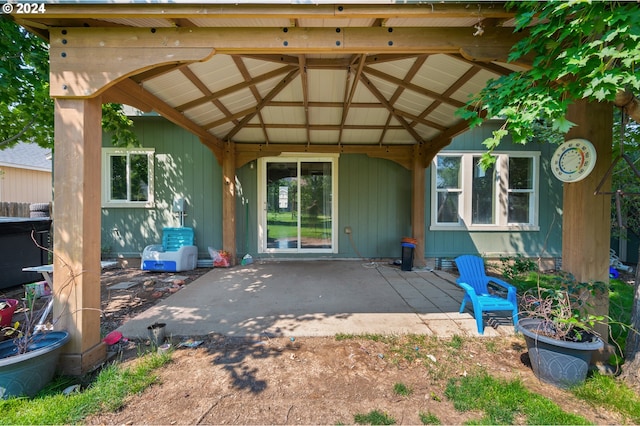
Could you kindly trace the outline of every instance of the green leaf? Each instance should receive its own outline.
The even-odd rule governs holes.
[[[572,122],[566,119],[566,117],[561,117],[554,119],[552,122],[552,128],[557,131],[564,133],[567,133],[571,128],[575,126],[575,123]]]

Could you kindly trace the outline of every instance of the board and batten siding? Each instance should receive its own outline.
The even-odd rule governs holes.
[[[145,246],[162,243],[162,228],[180,226],[179,217],[171,212],[175,198],[184,198],[186,215],[184,219],[184,226],[193,227],[200,258],[209,257],[207,247],[222,248],[222,221],[221,168],[212,152],[200,142],[197,137],[162,118],[156,117],[136,117],[135,122],[135,131],[144,148],[155,148],[155,208],[102,208],[102,251],[111,255],[120,255],[124,257],[140,257]],[[110,138],[105,135],[104,139],[106,147]]]
[[[144,148],[155,148],[155,208],[110,208],[102,210],[102,248],[106,253],[128,257],[139,257],[145,245],[161,243],[163,227],[179,226],[179,218],[171,213],[173,199],[183,197],[187,203],[184,225],[194,228],[200,258],[209,258],[207,247],[219,249],[222,245],[222,177],[221,168],[212,152],[199,142],[198,138],[160,117],[136,117],[135,129]],[[401,254],[400,239],[411,235],[411,172],[394,162],[359,154],[341,154],[338,163],[338,252],[333,254],[258,254],[257,240],[258,226],[258,179],[256,162],[246,164],[237,170],[238,196],[236,200],[236,244],[239,257],[249,254],[255,258],[361,258],[366,259],[399,258]],[[562,186],[549,171],[549,161],[554,147],[548,144],[513,145],[506,141],[500,145],[500,151],[535,150],[540,151],[539,231],[510,232],[502,231],[433,231],[429,229],[431,222],[431,168],[426,170],[425,223],[425,258],[452,257],[466,253],[559,257],[561,252],[561,226]],[[455,138],[447,150],[485,152],[481,142],[500,124],[490,122]],[[352,230],[352,242],[344,230],[347,226]],[[105,135],[105,147],[111,138]]]
[[[409,171],[396,163],[388,160],[373,158],[361,155],[341,155],[340,160],[339,205],[339,252],[342,257],[384,258],[400,257],[401,253],[401,238],[410,235],[411,227],[410,207],[411,199],[411,175]],[[343,232],[346,225],[352,229],[353,245],[349,240],[349,236]]]
[[[241,257],[248,252],[252,257],[285,258],[388,258],[400,256],[400,240],[410,232],[410,172],[396,163],[386,160],[369,157],[365,155],[341,154],[338,163],[338,252],[330,254],[302,253],[298,254],[286,253],[258,253],[257,240],[258,225],[257,198],[258,175],[256,165],[246,164],[237,171],[239,190],[236,205],[237,243],[238,251]],[[347,226],[351,227],[353,244],[343,230]]]

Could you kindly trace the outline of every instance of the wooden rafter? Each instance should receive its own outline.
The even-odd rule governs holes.
[[[469,69],[446,90],[442,95],[447,98],[451,96],[461,87],[465,84],[476,74],[480,71],[479,67],[474,66]],[[419,123],[439,106],[442,102],[436,100],[430,104],[411,124],[413,126],[418,123]],[[443,128],[438,130],[444,130]]]
[[[338,139],[338,141],[341,141],[343,131],[351,104],[363,69],[365,61],[365,54],[358,56],[354,56],[351,63],[357,62],[357,67],[352,80],[351,77],[351,69],[348,73],[345,85],[345,94],[346,98],[343,106],[342,107],[342,114]],[[351,87],[349,88],[349,83],[351,83]]]
[[[200,90],[203,95],[211,97],[212,93],[209,89],[195,74],[189,67],[184,67],[179,69],[186,78],[190,81]],[[211,101],[226,117],[230,117],[232,114],[217,97],[212,97]],[[232,120],[236,125],[238,124],[237,120]]]
[[[195,100],[176,106],[176,110],[182,112],[209,102],[213,99],[226,96],[238,91],[246,89],[251,86],[271,79],[287,73],[291,71],[292,67],[287,66],[253,77],[248,83],[247,81],[234,85],[228,87],[219,91],[212,93],[208,96],[204,96]]]
[[[255,110],[244,117],[237,126],[236,126],[225,136],[224,140],[231,140],[243,127],[246,124],[264,107],[264,105],[272,99],[286,87],[299,73],[299,69],[294,69],[272,89],[262,101],[254,108]]]
[[[381,102],[394,117],[405,129],[414,139],[416,143],[424,142],[420,136],[393,107],[387,100],[384,96],[371,81],[367,78],[365,74],[361,74],[360,79],[368,90]]]
[[[222,141],[215,137],[200,126],[179,113],[173,108],[165,102],[154,95],[147,91],[131,79],[125,79],[116,84],[117,88],[139,99],[143,102],[149,105],[153,105],[153,109],[160,114],[177,125],[190,131],[199,137],[216,155],[220,154],[223,146]]]
[[[232,55],[232,58],[235,64],[242,76],[245,82],[252,82],[252,78],[250,73],[243,61],[242,58],[236,55]],[[255,84],[251,84],[249,87],[250,90],[257,103],[261,102],[262,100],[261,96]],[[261,112],[258,110],[258,118],[263,132],[264,140],[268,143],[269,138],[265,128],[264,123]]]
[[[453,106],[457,108],[464,106],[464,103],[459,101],[442,95],[438,93],[411,83],[407,83],[398,78],[370,67],[365,67],[364,73],[387,81],[415,92]]]
[[[310,122],[309,111],[309,96],[308,77],[306,65],[306,55],[299,55],[298,60],[299,69],[301,78],[302,91],[303,97],[303,101],[302,99],[304,113],[306,126],[306,141],[309,145],[311,141],[311,137],[309,129]]]
[[[411,67],[405,76],[403,80],[406,83],[410,83],[427,59],[428,55],[421,55],[416,59]],[[405,89],[405,86],[398,85],[398,86],[389,101],[390,105],[394,105],[401,95]],[[379,143],[382,144],[384,140],[386,133],[386,128],[382,133],[379,139]],[[389,114],[386,121],[386,125],[388,126],[391,120],[391,114]]]

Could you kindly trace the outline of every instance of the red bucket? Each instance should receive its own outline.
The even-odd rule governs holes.
[[[19,301],[14,299],[0,299],[0,302],[4,302],[8,304],[5,308],[0,309],[0,327],[7,327],[11,325],[12,318],[14,313],[18,306]]]

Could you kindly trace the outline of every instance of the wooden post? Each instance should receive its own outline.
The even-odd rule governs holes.
[[[101,98],[89,99],[55,99],[54,204],[53,224],[54,230],[54,260],[53,289],[55,295],[53,313],[56,329],[63,329],[71,333],[71,341],[64,347],[59,366],[65,374],[78,375],[84,374],[106,358],[106,348],[100,337],[100,297],[101,181],[101,150],[102,140],[101,117]]]
[[[612,139],[613,111],[611,103],[592,103],[580,101],[569,107],[567,119],[576,124],[567,135],[567,139],[580,138],[586,139],[593,143],[597,152],[596,166],[590,175],[581,181],[573,183],[565,183],[563,187],[563,228],[562,269],[573,274],[578,282],[600,281],[609,283],[609,258],[611,215],[611,195],[594,195],[596,189],[605,175],[612,161]],[[592,301],[595,315],[607,315],[609,306],[608,295],[604,294]],[[608,329],[605,325],[597,330],[606,341]],[[609,178],[600,191],[610,192],[611,183]]]
[[[413,238],[417,240],[414,258],[414,267],[422,268],[426,265],[424,257],[425,247],[425,181],[425,168],[423,164],[423,157],[415,155],[412,170],[411,223]]]
[[[224,149],[222,169],[223,177],[222,181],[223,187],[222,202],[223,206],[222,209],[223,249],[231,254],[231,264],[236,265],[236,230],[235,217],[236,203],[235,174],[236,170],[235,165],[235,144],[231,142],[227,142]]]

